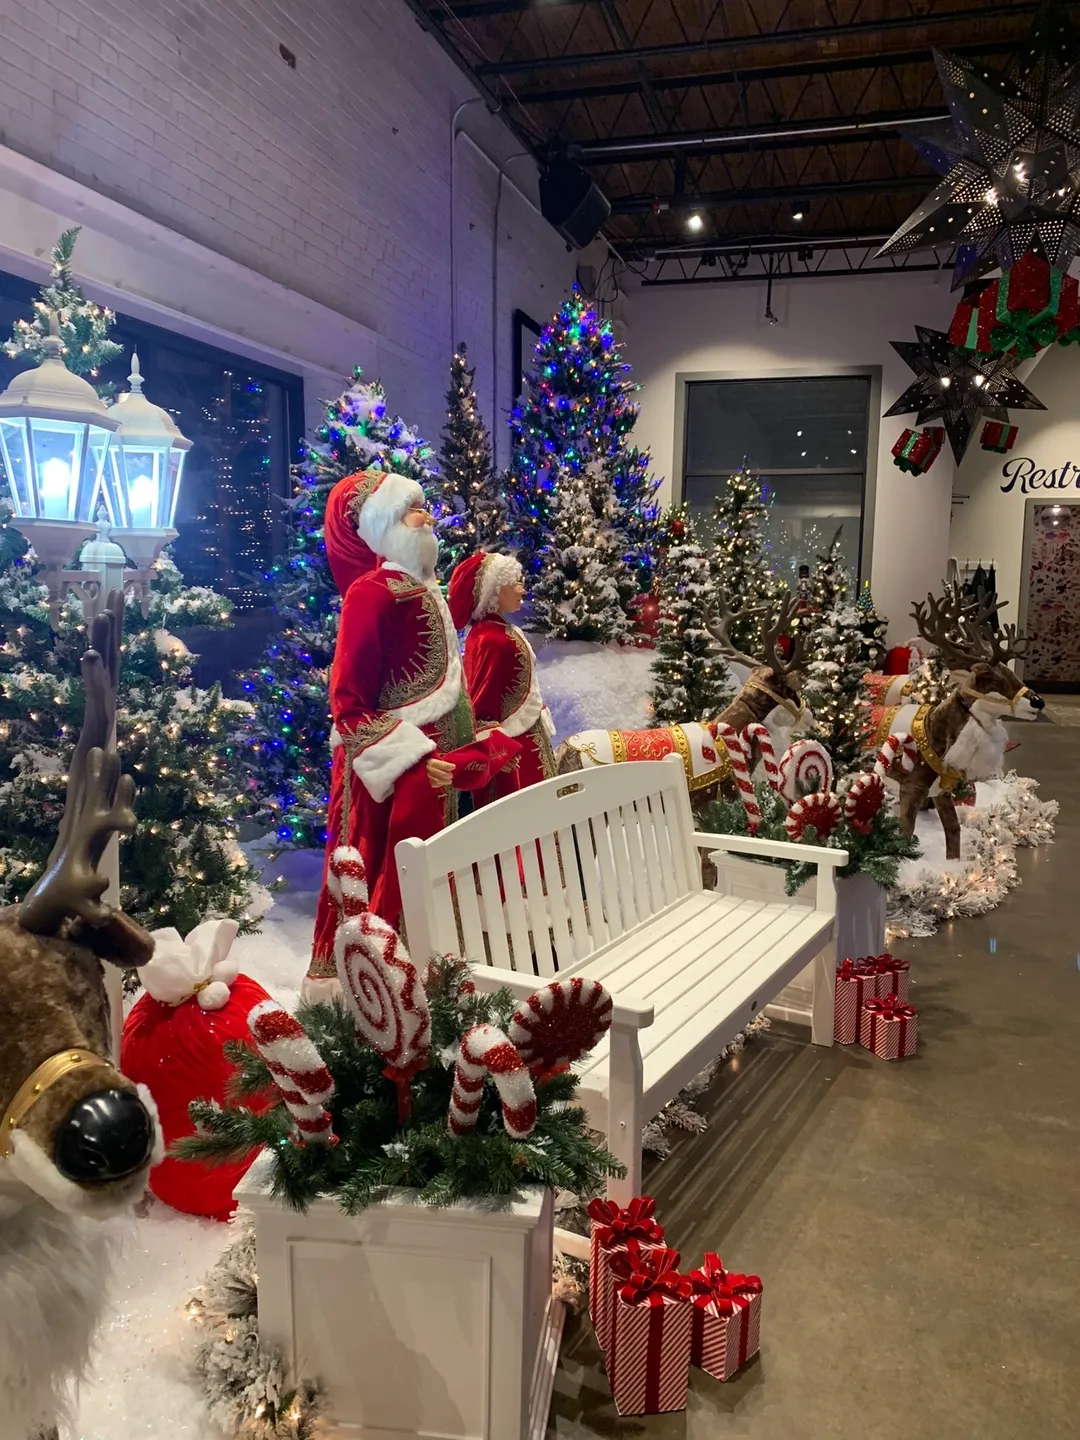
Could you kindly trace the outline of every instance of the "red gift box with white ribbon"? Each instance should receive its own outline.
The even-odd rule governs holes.
[[[722,1382],[730,1379],[759,1350],[762,1294],[763,1288],[760,1277],[725,1271],[717,1254],[709,1252],[705,1255],[702,1267],[691,1272],[690,1278],[694,1293],[692,1327],[691,1363]]]
[[[908,1004],[910,1000],[909,980],[910,976],[910,962],[886,953],[871,960],[877,974],[878,980],[877,995],[879,999],[893,994],[904,1004]]]
[[[917,1012],[915,1008],[902,1002],[894,995],[865,1000],[860,1019],[860,1044],[880,1058],[887,1060],[906,1058],[915,1053],[917,1041]]]
[[[836,972],[834,1007],[834,1042],[838,1044],[858,1044],[860,1018],[863,1002],[869,998],[875,998],[878,994],[879,977],[874,963],[863,959],[845,959]]]
[[[634,1241],[646,1252],[665,1247],[664,1230],[655,1219],[655,1201],[649,1197],[636,1197],[623,1209],[611,1201],[598,1199],[591,1202],[587,1210],[591,1220],[589,1287],[589,1313],[601,1346],[606,1352],[610,1337],[613,1288],[609,1267],[611,1257],[625,1252],[629,1242]]]
[[[614,1401],[620,1415],[654,1414],[685,1409],[688,1390],[693,1312],[691,1279],[678,1274],[679,1252],[662,1247],[646,1251],[636,1242],[630,1241],[625,1252],[609,1258],[615,1282],[611,1337],[607,1352],[607,1371]]]

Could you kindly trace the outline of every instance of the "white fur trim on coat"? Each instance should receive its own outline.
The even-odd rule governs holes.
[[[353,760],[353,770],[375,802],[388,800],[399,777],[436,749],[435,741],[429,737],[415,724],[401,721],[389,733],[360,752]]]
[[[519,561],[511,555],[489,554],[481,565],[478,593],[472,619],[480,619],[498,610],[498,593],[505,586],[522,582],[523,570]]]

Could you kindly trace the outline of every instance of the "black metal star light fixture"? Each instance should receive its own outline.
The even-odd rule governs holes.
[[[985,354],[951,345],[947,333],[916,326],[917,342],[890,342],[917,377],[885,413],[887,417],[917,412],[917,424],[939,419],[945,428],[957,465],[962,461],[980,411],[995,420],[1008,421],[1008,408],[1038,410],[1046,408],[1014,373],[1016,362],[1013,356]]]
[[[958,245],[953,286],[997,266],[1007,270],[1023,255],[1032,251],[1064,271],[1080,249],[1080,41],[1057,3],[1043,4],[1024,45],[1003,72],[935,49],[934,56],[952,121],[912,141],[945,178],[878,252],[881,256],[919,249]]]

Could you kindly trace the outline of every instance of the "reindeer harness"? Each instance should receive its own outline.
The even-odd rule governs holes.
[[[688,722],[681,725],[636,731],[620,730],[594,731],[588,740],[566,742],[580,755],[584,767],[632,761],[655,760],[677,753],[682,759],[688,787],[691,793],[725,782],[732,777],[732,765],[726,746],[717,736],[715,723]]]
[[[14,1151],[14,1132],[31,1108],[49,1088],[81,1065],[109,1066],[109,1062],[86,1049],[72,1048],[58,1052],[41,1063],[22,1084],[11,1101],[0,1123],[0,1159],[8,1159]]]

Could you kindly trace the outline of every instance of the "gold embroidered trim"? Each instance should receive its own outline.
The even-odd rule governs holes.
[[[386,710],[398,709],[421,700],[437,689],[445,677],[449,660],[447,641],[443,620],[435,598],[431,591],[424,587],[421,595],[422,623],[427,635],[420,638],[420,652],[425,658],[411,669],[407,668],[398,676],[391,676],[383,687],[379,699],[379,708]]]
[[[521,631],[511,625],[506,626],[517,653],[516,666],[513,683],[503,707],[503,718],[507,718],[515,713],[523,705],[529,694],[533,676],[531,659],[525,638]]]
[[[919,706],[911,723],[911,732],[915,740],[921,757],[939,777],[941,794],[949,794],[966,779],[965,773],[949,768],[933,747],[926,731],[926,718],[932,706]]]
[[[313,956],[310,961],[307,973],[307,978],[324,980],[337,978],[336,964],[333,956],[323,955]]]
[[[394,717],[387,716],[358,724],[352,732],[339,730],[345,755],[344,768],[340,844],[349,844],[349,825],[351,805],[351,786],[354,778],[353,761],[359,754],[391,733],[400,722]]]
[[[885,709],[882,714],[874,733],[872,745],[876,749],[880,749],[890,734],[893,722],[901,707],[899,704]]]
[[[622,763],[626,761],[628,752],[626,739],[622,731],[608,731],[612,749],[614,763]]]
[[[691,793],[722,783],[730,779],[733,774],[730,757],[725,744],[714,735],[717,747],[718,764],[712,769],[696,777],[691,775],[689,762],[684,755],[684,764],[687,769],[687,784]]]
[[[348,504],[348,508],[355,524],[358,519],[363,505],[375,492],[381,483],[386,477],[386,472],[377,471],[368,469],[358,475],[353,495]]]
[[[527,737],[532,741],[538,753],[543,779],[551,778],[557,773],[556,764],[548,735],[541,718],[526,732]]]
[[[395,599],[408,598],[428,593],[425,585],[413,577],[387,570],[381,572],[385,578],[388,590]]]

